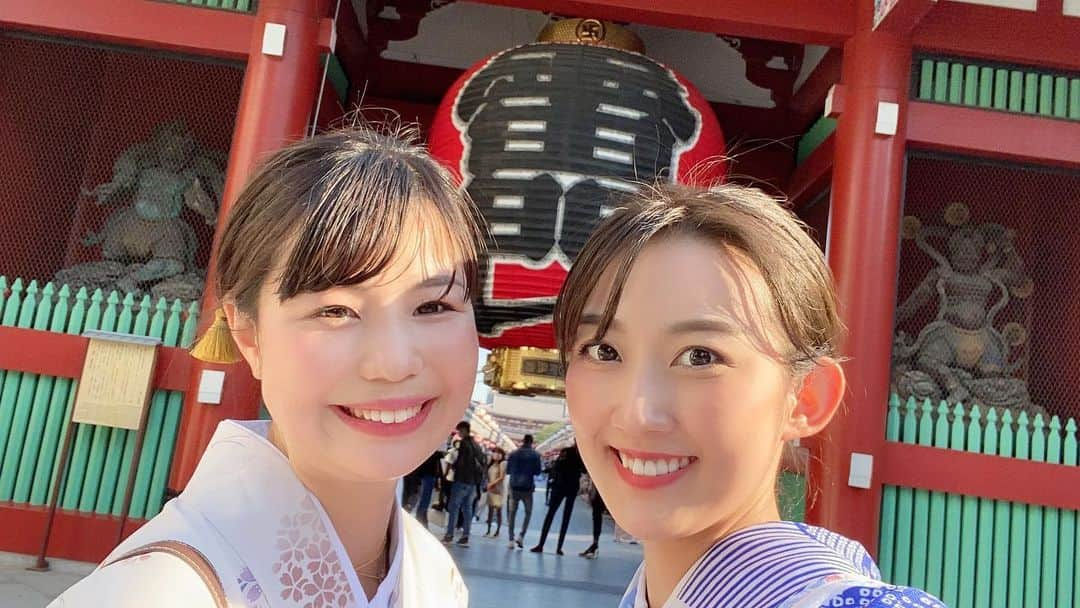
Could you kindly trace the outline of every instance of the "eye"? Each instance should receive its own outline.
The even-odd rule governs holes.
[[[429,315],[443,313],[454,309],[449,305],[442,301],[431,301],[420,305],[415,312],[419,315]]]
[[[703,367],[723,362],[721,357],[711,350],[701,347],[692,347],[683,351],[677,358],[674,364],[689,367]]]
[[[347,307],[335,305],[321,308],[316,314],[317,317],[331,319],[344,319],[352,317],[359,317],[356,313]]]
[[[609,344],[603,343],[583,344],[578,353],[591,360],[602,362],[609,362],[622,360],[617,350]]]

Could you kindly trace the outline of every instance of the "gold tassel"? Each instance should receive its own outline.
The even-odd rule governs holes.
[[[238,362],[243,358],[234,340],[223,310],[220,308],[215,311],[215,320],[205,333],[190,351],[192,357],[205,362],[219,364],[229,364]]]

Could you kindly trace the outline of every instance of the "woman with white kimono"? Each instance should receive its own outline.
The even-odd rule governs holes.
[[[841,329],[833,285],[822,253],[793,215],[760,191],[730,185],[704,191],[679,186],[662,186],[631,196],[601,223],[577,257],[554,311],[556,331],[567,367],[566,396],[579,448],[592,479],[617,523],[643,542],[644,560],[621,602],[621,608],[819,608],[827,606],[942,606],[936,599],[919,590],[887,585],[862,545],[825,529],[780,520],[776,498],[777,475],[786,442],[820,432],[833,416],[844,394],[845,380],[835,349]]]
[[[478,348],[469,291],[476,285],[477,257],[483,241],[475,208],[458,191],[450,174],[418,147],[394,137],[353,129],[305,139],[277,153],[256,171],[237,200],[216,253],[221,314],[193,354],[220,362],[244,359],[261,383],[262,397],[273,421],[224,421],[218,428],[186,489],[159,514],[124,542],[95,571],[54,601],[56,607],[106,606],[115,607],[314,606],[400,608],[467,607],[467,592],[447,550],[397,504],[396,481],[427,458],[464,414],[472,392]]]

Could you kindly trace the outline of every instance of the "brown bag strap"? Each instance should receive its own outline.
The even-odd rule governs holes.
[[[102,566],[105,567],[127,559],[156,552],[171,555],[182,560],[198,574],[213,598],[215,605],[219,608],[228,608],[224,587],[217,573],[207,558],[195,548],[179,541],[169,540],[163,540],[144,545],[126,553]]]

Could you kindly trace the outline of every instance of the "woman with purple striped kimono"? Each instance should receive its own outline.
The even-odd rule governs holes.
[[[823,528],[780,520],[776,496],[777,474],[788,443],[820,432],[836,413],[846,388],[836,346],[842,328],[831,278],[820,249],[793,215],[759,190],[730,186],[701,190],[668,184],[631,195],[603,220],[578,256],[555,307],[556,334],[567,366],[566,395],[579,449],[593,481],[618,524],[643,542],[644,559],[619,608],[785,608],[943,606],[925,591],[886,584],[861,544]]]

